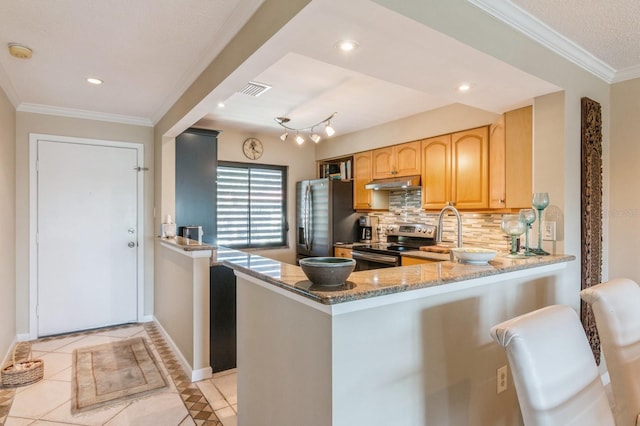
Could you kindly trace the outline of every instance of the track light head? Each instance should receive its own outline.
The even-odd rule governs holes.
[[[331,136],[335,134],[334,128],[330,125],[330,121],[338,112],[334,112],[333,114],[321,121],[311,126],[298,128],[292,127],[287,124],[291,121],[289,117],[280,116],[273,119],[279,125],[285,129],[285,132],[279,137],[284,142],[288,136],[288,131],[296,131],[296,137],[295,139],[298,144],[302,144],[305,140],[303,136],[299,135],[301,131],[309,131],[309,137],[314,143],[318,143],[321,139],[321,135],[314,131],[315,127],[323,125],[325,126],[325,131],[328,136]]]

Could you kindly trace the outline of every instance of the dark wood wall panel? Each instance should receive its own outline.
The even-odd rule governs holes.
[[[582,101],[581,110],[581,128],[582,132],[581,151],[582,168],[581,173],[581,209],[582,213],[581,228],[581,258],[582,262],[581,281],[581,288],[584,289],[601,282],[602,276],[602,133],[601,129],[602,123],[600,103],[585,97]],[[591,346],[596,362],[600,364],[600,344],[594,317],[590,307],[583,301],[581,305],[581,319]]]

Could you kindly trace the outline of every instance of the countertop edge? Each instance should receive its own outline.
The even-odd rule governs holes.
[[[205,244],[201,244],[196,241],[183,238],[184,237],[167,238],[157,237],[156,241],[163,246],[171,250],[194,258],[207,257],[211,257],[213,252],[217,247],[213,245]]]

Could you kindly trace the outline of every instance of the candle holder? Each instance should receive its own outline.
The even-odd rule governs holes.
[[[536,214],[534,209],[520,209],[520,216],[526,226],[525,235],[525,247],[524,256],[535,256],[536,254],[530,249],[529,242],[529,230],[534,222],[536,218]]]
[[[511,248],[510,253],[504,257],[511,258],[525,258],[525,256],[518,254],[517,249],[517,238],[525,232],[526,228],[525,222],[524,222],[519,214],[506,214],[502,216],[501,226],[501,230],[506,234],[511,237]]]
[[[549,204],[549,195],[545,192],[540,193],[534,193],[533,197],[532,204],[538,211],[538,247],[530,251],[538,255],[549,255],[549,253],[542,249],[542,215],[543,211]]]

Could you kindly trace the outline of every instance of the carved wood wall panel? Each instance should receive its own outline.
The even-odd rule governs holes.
[[[582,261],[581,270],[581,288],[584,289],[601,282],[602,262],[602,153],[601,108],[599,103],[585,97],[581,103],[581,158],[582,162],[581,177],[581,209],[582,213],[581,224],[581,257]],[[600,343],[593,314],[589,305],[581,301],[581,319],[589,341],[596,362],[600,364]]]

